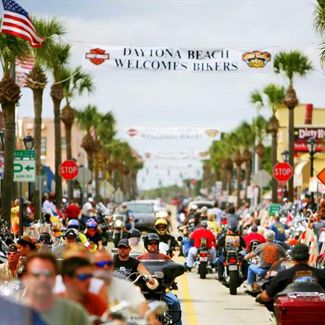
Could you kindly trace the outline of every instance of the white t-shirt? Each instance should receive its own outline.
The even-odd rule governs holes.
[[[138,287],[126,280],[118,278],[114,276],[111,280],[108,290],[108,298],[110,307],[111,307],[125,301],[130,304],[131,307],[137,312],[139,305],[147,301]]]

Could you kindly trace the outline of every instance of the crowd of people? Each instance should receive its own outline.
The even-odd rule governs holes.
[[[279,210],[273,213],[265,206],[251,208],[247,202],[237,208],[231,205],[221,208],[216,201],[213,206],[198,206],[189,202],[179,207],[177,215],[178,227],[174,228],[171,212],[167,210],[158,211],[154,225],[155,232],[142,236],[141,232],[136,228],[132,214],[125,203],[118,206],[111,203],[105,207],[112,212],[117,211],[125,214],[125,238],[120,238],[113,253],[106,245],[100,225],[104,220],[95,201],[91,197],[80,207],[76,201],[64,202],[63,209],[57,209],[54,195],[45,195],[43,202],[43,220],[35,222],[32,203],[26,200],[23,205],[23,213],[19,214],[19,201],[14,201],[11,212],[11,225],[12,241],[7,247],[5,263],[0,264],[0,294],[15,298],[14,304],[21,304],[21,311],[28,314],[32,324],[87,324],[91,322],[91,316],[110,318],[110,308],[126,301],[131,311],[141,317],[146,318],[149,324],[160,324],[156,314],[150,311],[148,302],[137,286],[132,283],[139,274],[143,276],[148,286],[156,287],[157,281],[142,262],[149,259],[170,261],[176,253],[185,258],[184,268],[190,273],[194,266],[202,238],[205,239],[210,258],[211,270],[215,269],[218,281],[223,281],[224,253],[227,246],[231,243],[243,252],[247,292],[252,293],[256,279],[265,276],[275,262],[288,255],[289,250],[298,270],[315,265],[324,252],[325,230],[325,202],[322,198],[312,209],[308,201],[297,202],[293,205],[284,199]],[[284,279],[278,279],[267,291],[263,291],[257,298],[261,301],[269,301],[277,290],[282,289],[293,273],[288,272]],[[180,313],[181,309],[178,298],[172,291],[166,290],[162,299],[170,309]],[[322,286],[325,282],[323,277],[312,269]],[[23,218],[23,235],[19,227],[21,214]],[[170,232],[182,234],[181,238],[176,239]],[[183,324],[180,317],[176,317],[175,325]],[[167,249],[163,252],[160,244],[166,244]],[[177,284],[173,282],[170,289],[177,289]],[[117,323],[121,320],[110,320]],[[258,263],[250,263],[254,259]]]

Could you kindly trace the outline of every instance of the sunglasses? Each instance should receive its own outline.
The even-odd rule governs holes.
[[[47,270],[40,270],[38,271],[34,271],[30,272],[31,275],[36,278],[40,278],[41,276],[45,276],[46,278],[50,278],[55,274],[51,271]]]
[[[109,260],[101,260],[103,261],[99,261],[95,263],[95,266],[102,268],[105,266],[111,266],[113,265],[113,261]]]
[[[83,273],[79,274],[76,274],[75,276],[78,280],[83,281],[85,281],[90,279],[94,276],[92,274],[88,273]]]
[[[149,242],[148,245],[154,245],[158,246],[160,244],[157,242]]]

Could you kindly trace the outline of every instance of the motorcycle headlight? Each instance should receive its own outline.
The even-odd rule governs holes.
[[[118,219],[119,220],[115,220],[114,226],[117,228],[121,228],[123,225],[123,221]]]

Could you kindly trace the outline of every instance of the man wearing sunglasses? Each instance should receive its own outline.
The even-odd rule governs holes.
[[[17,246],[15,244],[11,244],[10,243],[9,248],[7,255],[8,260],[4,263],[0,265],[0,282],[9,281],[11,281],[17,278],[17,272],[19,261],[20,256],[18,252]]]
[[[102,316],[107,309],[107,305],[103,299],[97,294],[89,292],[90,285],[90,281],[93,276],[93,266],[87,258],[79,257],[72,257],[67,259],[63,260],[61,270],[62,277],[66,288],[64,292],[59,295],[63,297],[77,302],[84,306],[90,315]]]
[[[90,325],[87,313],[84,308],[75,302],[57,297],[53,294],[53,288],[55,283],[55,279],[58,272],[58,265],[55,256],[51,254],[39,252],[28,256],[25,266],[25,271],[23,275],[22,280],[25,290],[24,301],[38,312],[47,325],[53,325],[61,324],[70,325],[81,324]]]
[[[96,269],[94,273],[95,276],[105,281],[107,289],[108,300],[109,308],[122,302],[123,301],[127,302],[138,315],[143,316],[145,315],[148,309],[148,305],[145,298],[135,285],[128,281],[113,276],[114,267],[113,258],[104,248],[95,252],[92,256],[92,262]],[[148,323],[151,325],[158,325],[161,323],[156,319],[155,315],[151,314],[148,318]]]

